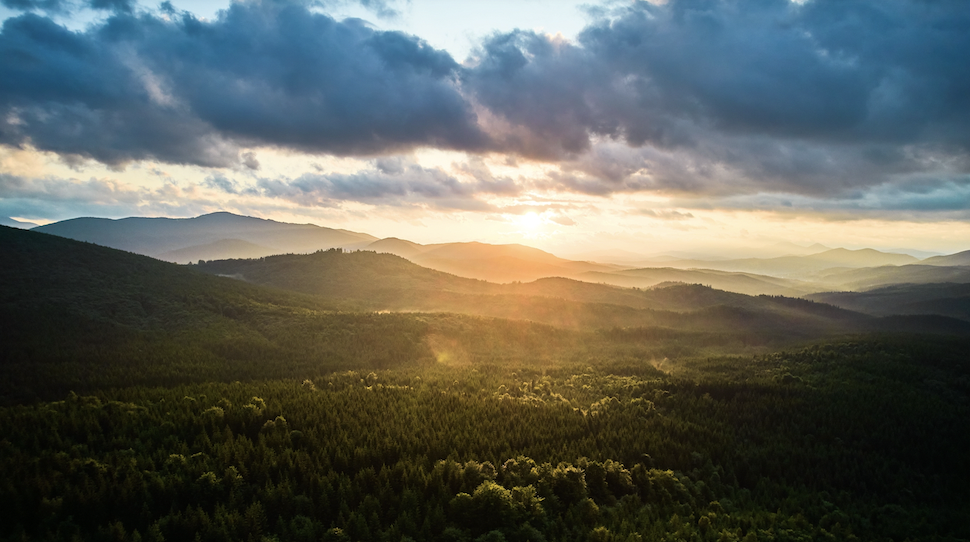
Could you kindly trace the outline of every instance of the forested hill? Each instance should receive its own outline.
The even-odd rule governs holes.
[[[0,245],[6,262],[0,268],[0,322],[4,335],[0,347],[0,403],[15,403],[43,398],[59,398],[68,392],[134,385],[159,385],[266,378],[304,378],[345,369],[377,369],[443,362],[465,364],[491,360],[584,360],[591,354],[662,358],[675,355],[700,355],[712,348],[734,352],[756,345],[844,330],[825,318],[786,319],[769,312],[719,305],[688,313],[515,294],[516,289],[535,289],[551,295],[565,288],[593,298],[612,289],[552,280],[505,287],[513,294],[464,294],[445,291],[450,287],[488,292],[499,286],[424,270],[403,260],[366,253],[309,255],[305,259],[336,259],[347,262],[375,259],[433,278],[421,289],[413,289],[414,280],[397,283],[415,299],[430,298],[429,310],[463,312],[478,315],[390,313],[334,311],[331,299],[200,273],[196,267],[180,266],[125,252],[30,231],[0,228]],[[361,284],[394,285],[394,275],[372,267],[370,276],[352,266],[344,271]],[[685,285],[699,305],[734,295]],[[608,335],[595,330],[615,327],[637,328]],[[333,275],[330,279],[341,291],[351,291],[352,280],[340,284]],[[619,296],[645,296],[649,293],[616,289]],[[524,321],[567,323],[569,330]],[[652,292],[658,301],[673,291]],[[502,316],[519,321],[489,319],[480,316]]]
[[[729,306],[751,310],[775,310],[782,306],[776,297],[743,295],[694,284],[671,283],[652,289],[625,288],[558,277],[540,279],[529,283],[496,284],[480,280],[465,278],[423,267],[397,256],[366,251],[347,252],[335,249],[309,254],[291,254],[244,260],[224,260],[204,262],[194,267],[205,272],[314,295],[369,309],[415,310],[455,309],[455,295],[537,297],[584,303],[616,305],[625,308],[688,312],[719,306]],[[829,307],[827,311],[830,316],[852,317],[851,312]],[[467,310],[475,311],[474,304],[470,300]]]
[[[189,268],[122,251],[42,233],[0,227],[0,240],[5,262],[0,268],[0,300],[8,317],[14,310],[22,312],[13,323],[36,314],[48,312],[62,320],[95,321],[107,324],[146,329],[191,327],[251,304],[265,304],[320,308],[320,301],[282,290],[277,291],[208,275]]]
[[[540,322],[563,327],[583,329],[618,327],[659,326],[683,330],[756,333],[776,338],[809,337],[860,331],[931,331],[964,333],[970,330],[968,323],[944,318],[927,323],[923,317],[883,320],[821,303],[777,296],[751,296],[717,290],[701,285],[676,283],[645,290],[582,282],[563,278],[542,279],[529,283],[497,284],[459,277],[419,266],[397,256],[366,251],[349,252],[329,250],[305,255],[290,254],[247,260],[226,260],[205,262],[194,267],[206,272],[319,296],[329,303],[365,310],[412,311],[443,311]]]
[[[244,380],[256,378],[303,378],[349,368],[385,368],[434,362],[434,340],[443,341],[474,359],[477,341],[490,344],[497,356],[513,356],[535,344],[546,344],[545,356],[580,339],[543,326],[520,323],[513,329],[503,322],[444,315],[350,313],[333,311],[319,298],[205,274],[192,269],[113,249],[40,233],[0,227],[0,248],[5,258],[0,270],[0,404],[61,397],[70,390],[78,391],[132,385],[171,385],[194,382]],[[470,325],[476,329],[475,337],[455,336]]]
[[[884,287],[862,292],[831,292],[812,294],[808,298],[819,302],[828,303],[853,310],[879,316],[899,314],[937,314],[970,321],[970,284],[960,283],[936,283],[932,284],[902,284]]]
[[[125,252],[30,231],[0,228],[0,243],[6,262],[0,269],[0,320],[4,334],[0,349],[0,402],[16,402],[38,397],[57,397],[68,391],[137,383],[169,385],[210,380],[226,381],[274,377],[298,378],[345,368],[378,368],[450,360],[464,363],[482,359],[582,359],[588,351],[638,349],[638,356],[700,355],[709,348],[732,351],[850,333],[874,331],[964,332],[969,323],[943,318],[930,321],[920,317],[881,319],[799,299],[742,296],[691,284],[641,291],[552,279],[526,284],[496,285],[426,270],[397,257],[363,252],[330,252],[247,261],[214,262],[203,266],[180,266]],[[200,273],[199,269],[243,275],[281,287],[276,288]],[[604,335],[599,331],[626,328],[620,335]],[[393,313],[404,309],[436,314]]]

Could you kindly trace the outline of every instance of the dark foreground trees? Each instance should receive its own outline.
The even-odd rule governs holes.
[[[940,350],[930,357],[920,344],[879,340],[835,343],[753,358],[719,358],[692,363],[669,375],[643,363],[618,362],[597,367],[484,365],[456,368],[440,366],[335,373],[322,378],[160,388],[132,387],[0,410],[0,537],[9,540],[843,540],[960,539],[970,537],[966,521],[970,469],[964,455],[970,441],[967,370],[959,358]]]

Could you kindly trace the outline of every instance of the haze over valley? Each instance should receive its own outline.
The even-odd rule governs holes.
[[[678,259],[666,257],[654,262],[644,254],[639,265],[569,260],[523,244],[497,245],[475,242],[459,242],[425,245],[398,238],[379,239],[369,234],[305,224],[291,224],[221,212],[188,219],[148,218],[105,219],[79,218],[33,228],[37,231],[116,248],[182,264],[213,260],[261,258],[281,254],[304,254],[333,248],[397,255],[420,266],[463,277],[498,283],[529,282],[552,277],[631,288],[650,288],[663,283],[701,284],[727,291],[753,295],[780,295],[796,297],[830,291],[861,291],[902,284],[970,283],[970,251],[919,258],[910,255],[866,249],[853,250],[816,245],[808,247],[777,246],[778,253],[794,249],[802,254],[781,254],[775,257],[732,259]]]

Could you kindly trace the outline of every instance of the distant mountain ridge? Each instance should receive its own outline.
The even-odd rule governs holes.
[[[17,220],[9,217],[0,217],[0,225],[22,229],[29,229],[33,228],[37,226],[35,223]]]
[[[273,253],[302,253],[336,247],[352,249],[360,248],[375,241],[376,237],[367,234],[306,224],[292,224],[222,212],[218,212],[185,219],[133,217],[115,220],[100,218],[78,218],[38,227],[36,231],[88,242],[186,264],[194,259],[212,259],[212,254],[205,258],[207,248],[226,256],[227,241],[234,240],[268,248]],[[248,247],[244,253],[249,255],[252,247]]]
[[[751,258],[715,261],[709,260],[676,260],[662,263],[664,266],[685,269],[710,269],[722,271],[754,273],[787,278],[804,278],[811,273],[838,267],[858,268],[891,265],[905,265],[918,262],[918,258],[905,254],[884,253],[873,249],[852,250],[841,248],[837,248],[802,256],[784,256],[773,258]]]
[[[778,243],[775,248],[790,255],[771,258],[709,259],[675,259],[649,262],[640,266],[565,259],[536,248],[518,244],[497,245],[478,242],[422,244],[394,237],[380,239],[368,234],[307,224],[292,224],[219,212],[186,219],[152,218],[101,219],[79,218],[33,228],[38,231],[138,253],[177,263],[243,258],[259,258],[276,254],[307,253],[334,248],[371,251],[397,255],[425,267],[463,277],[499,283],[528,282],[553,276],[625,287],[649,288],[664,282],[696,283],[738,293],[795,296],[834,290],[863,290],[897,283],[970,282],[970,251],[920,260],[910,255],[863,249],[829,248],[819,244],[803,246],[792,243]]]
[[[579,279],[581,274],[590,271],[610,272],[625,267],[617,265],[575,261],[561,258],[536,248],[518,244],[495,245],[477,242],[460,242],[423,245],[395,238],[378,240],[363,249],[397,255],[425,267],[465,277],[504,283],[530,281],[548,277],[561,277]]]
[[[969,250],[949,255],[936,256],[925,259],[921,263],[926,265],[947,266],[970,266],[970,250]]]
[[[864,291],[887,286],[901,284],[962,283],[970,283],[970,266],[924,265],[920,263],[900,266],[886,266],[849,269],[845,268],[834,268],[812,275],[811,280],[817,291]]]

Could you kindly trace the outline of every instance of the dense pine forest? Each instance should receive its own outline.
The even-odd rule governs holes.
[[[349,541],[970,540],[970,337],[960,321],[942,317],[873,318],[802,300],[742,296],[690,285],[651,291],[591,289],[580,284],[476,285],[439,274],[427,289],[440,295],[403,297],[416,279],[358,270],[377,255],[322,253],[307,261],[318,267],[335,261],[384,290],[386,307],[366,306],[367,284],[330,291],[292,279],[271,285],[218,277],[240,263],[182,266],[41,234],[0,228],[5,263],[0,268],[0,540],[344,540]],[[514,298],[517,314],[498,313]],[[425,307],[401,310],[425,297]],[[300,266],[294,259],[268,262]]]

